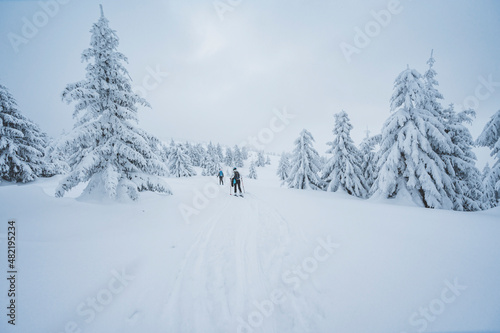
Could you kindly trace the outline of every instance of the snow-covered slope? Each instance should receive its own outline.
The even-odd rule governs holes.
[[[245,179],[246,198],[229,197],[229,186],[218,186],[215,177],[201,177],[166,179],[174,192],[173,196],[143,193],[138,202],[104,204],[84,202],[71,197],[53,198],[58,178],[39,180],[32,184],[0,186],[0,237],[2,255],[1,270],[6,271],[6,223],[9,218],[16,218],[18,226],[18,318],[14,329],[2,319],[0,332],[144,332],[398,332],[500,331],[500,209],[471,213],[425,209],[389,201],[362,200],[335,193],[280,188],[275,172],[277,157],[271,166],[257,168],[258,180]],[[0,283],[3,305],[7,302],[6,281]]]

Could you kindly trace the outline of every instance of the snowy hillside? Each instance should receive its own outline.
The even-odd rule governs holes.
[[[246,179],[247,169],[243,169],[246,198],[229,196],[229,185],[217,186],[216,177],[165,178],[175,195],[143,193],[137,202],[105,204],[84,202],[74,198],[80,188],[75,189],[62,199],[53,197],[60,177],[41,179],[26,185],[3,184],[0,188],[1,220],[16,219],[18,227],[18,324],[14,329],[2,320],[0,332],[358,332],[463,332],[500,331],[500,256],[500,208],[470,213],[419,208],[404,202],[365,200],[330,192],[281,189],[275,173],[279,157],[272,157],[272,166],[257,168],[258,180]],[[5,248],[6,226],[0,232],[1,247]],[[2,260],[2,269],[6,272],[6,260]]]

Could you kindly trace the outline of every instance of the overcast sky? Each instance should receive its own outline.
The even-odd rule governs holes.
[[[145,94],[153,109],[140,109],[139,126],[165,140],[213,141],[231,146],[259,133],[263,139],[274,129],[272,142],[261,141],[269,151],[289,150],[301,129],[306,128],[314,135],[319,153],[324,154],[326,142],[332,140],[333,114],[342,110],[347,111],[354,127],[352,136],[358,144],[368,129],[376,135],[390,113],[389,102],[395,77],[408,65],[423,73],[432,48],[436,61],[435,68],[446,105],[453,102],[459,110],[465,101],[476,106],[477,118],[470,130],[476,138],[490,116],[500,108],[500,1],[418,0],[382,1],[268,0],[147,0],[141,1],[119,0],[61,0],[43,1],[47,15],[39,1],[0,1],[0,83],[8,87],[18,102],[21,111],[53,137],[71,129],[73,106],[62,102],[60,96],[65,85],[83,79],[85,64],[81,63],[81,52],[89,46],[91,25],[100,17],[99,3],[103,3],[105,15],[120,38],[119,50],[129,58],[128,68],[135,88]],[[273,111],[285,109],[295,116],[283,127]],[[481,167],[488,151],[478,150]],[[348,57],[342,50],[342,45],[352,51]],[[359,31],[368,32],[367,38],[360,37]]]

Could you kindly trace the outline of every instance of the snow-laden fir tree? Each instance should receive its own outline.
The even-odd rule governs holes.
[[[269,154],[266,158],[265,165],[271,165],[271,162]]]
[[[250,165],[249,170],[248,178],[253,179],[257,179],[257,175],[255,163],[253,160]]]
[[[44,134],[42,133],[37,125],[18,111],[16,101],[5,86],[0,85],[0,179],[7,181],[26,183],[34,180],[40,176],[51,176],[56,173],[51,167],[46,165],[44,158],[44,154],[46,143]]]
[[[436,78],[437,74],[433,67],[436,60],[433,57],[433,50],[431,50],[431,55],[427,63],[429,67],[423,76],[425,87],[425,93],[427,98],[424,99],[421,107],[433,113],[437,118],[441,120],[443,108],[439,100],[443,100],[443,95],[438,91],[437,87],[439,84]]]
[[[362,173],[365,180],[365,183],[368,190],[372,187],[377,175],[376,162],[376,155],[374,150],[377,143],[376,137],[370,137],[368,130],[365,137],[361,143],[359,150],[362,158],[361,167]]]
[[[326,191],[336,192],[340,190],[352,195],[363,198],[368,197],[368,189],[364,179],[363,172],[361,167],[362,161],[362,157],[350,136],[350,132],[352,129],[348,115],[344,110],[339,113],[335,114],[335,123],[333,131],[335,137],[333,141],[327,143],[330,147],[327,153],[332,155],[324,167],[323,172],[323,181],[327,184]]]
[[[233,149],[233,154],[234,166],[240,168],[244,166],[242,154],[240,149],[236,144]]]
[[[197,166],[198,167],[202,166],[202,163],[204,159],[206,153],[205,150],[201,144],[196,144],[193,148],[191,152],[190,156],[193,166]]]
[[[70,165],[66,162],[68,159],[68,148],[65,144],[62,138],[57,139],[49,138],[45,150],[45,164],[48,165],[54,174],[63,174],[67,173],[71,171]]]
[[[421,76],[416,70],[408,68],[398,75],[395,81],[393,94],[391,100],[391,115],[383,126],[381,143],[378,155],[378,177],[373,186],[374,192],[383,197],[392,198],[407,192],[415,202],[426,207],[443,208],[451,208],[452,204],[448,196],[452,189],[452,182],[445,169],[445,164],[440,155],[435,151],[450,153],[452,144],[450,138],[445,132],[444,126],[434,113],[422,107],[427,99],[426,88]]]
[[[205,154],[205,159],[203,165],[202,175],[205,176],[216,176],[221,168],[222,167],[218,160],[218,158],[213,155]]]
[[[445,127],[445,131],[451,139],[451,152],[442,154],[441,156],[446,165],[445,169],[452,181],[454,190],[451,193],[450,197],[452,201],[454,210],[464,211],[474,211],[482,209],[483,205],[482,201],[483,189],[481,174],[475,165],[476,157],[472,150],[474,142],[472,136],[464,123],[471,124],[475,113],[473,110],[467,110],[457,113],[454,110],[453,103],[448,108],[441,111],[441,117]]]
[[[284,153],[282,153],[278,164],[277,173],[276,173],[281,181],[283,182],[284,181],[288,178],[290,170],[290,163],[289,159],[288,154]]]
[[[445,132],[451,141],[451,149],[440,150],[442,146],[431,141],[431,144],[435,152],[442,158],[445,163],[445,171],[452,181],[452,188],[447,190],[448,195],[452,202],[454,210],[464,210],[471,211],[481,209],[482,184],[479,170],[475,166],[476,157],[472,150],[473,141],[469,131],[462,123],[471,124],[476,112],[469,110],[464,111],[457,114],[454,110],[451,104],[449,108],[444,109],[439,101],[443,99],[443,95],[438,91],[437,87],[439,84],[436,78],[437,74],[433,67],[435,62],[432,50],[431,55],[427,63],[429,66],[423,77],[425,85],[426,98],[420,107],[430,111],[444,126]]]
[[[160,157],[160,141],[133,125],[137,122],[137,105],[150,106],[146,101],[132,91],[129,75],[123,63],[128,59],[117,50],[119,42],[116,32],[109,27],[109,22],[105,17],[101,9],[101,16],[91,29],[91,46],[82,53],[82,60],[88,62],[85,80],[67,85],[61,96],[66,103],[76,102],[74,117],[76,121],[73,131],[69,134],[67,140],[71,150],[69,164],[73,170],[60,182],[55,194],[60,197],[80,183],[89,182],[83,194],[91,195],[95,198],[113,198],[129,197],[136,200],[140,191],[151,191],[171,194],[170,187],[156,176],[167,174],[167,167]]]
[[[261,149],[261,151],[258,151],[257,155],[256,166],[259,167],[264,167],[266,163],[265,156],[264,157],[264,153]]]
[[[225,163],[226,165],[232,167],[234,166],[234,160],[233,153],[230,147],[228,147],[226,148]]]
[[[241,150],[241,152],[243,160],[247,160],[249,156],[248,150],[247,146],[243,146]]]
[[[161,150],[161,154],[162,160],[168,164],[170,153],[175,148],[176,144],[174,140],[172,139],[171,138],[169,145],[161,144],[162,149]],[[148,105],[149,107],[149,104]]]
[[[495,184],[493,180],[495,177],[488,163],[487,163],[483,170],[482,175],[483,193],[482,200],[484,209],[492,208],[497,206],[500,199],[499,192],[495,190]]]
[[[221,143],[217,143],[216,148],[216,152],[218,159],[219,162],[222,163],[224,162],[224,155],[223,150],[220,144]]]
[[[481,146],[487,147],[491,149],[491,153],[490,154],[495,160],[490,172],[489,180],[492,185],[488,185],[494,188],[496,192],[496,198],[500,198],[500,109],[492,116],[485,126],[483,130],[479,136],[477,140],[477,144]]]
[[[286,182],[290,188],[320,190],[323,184],[319,176],[320,168],[319,159],[319,155],[313,146],[314,139],[311,133],[304,129],[294,143],[295,147],[292,153],[291,160],[291,167],[289,175]]]
[[[207,151],[205,155],[203,163],[202,162],[203,168],[202,175],[205,176],[216,176],[221,167],[221,164],[219,160],[215,146],[210,142],[207,147]]]
[[[169,162],[169,167],[170,175],[174,177],[188,177],[195,176],[196,172],[193,168],[190,157],[187,153],[186,148],[181,145],[182,144],[178,144],[171,150]]]

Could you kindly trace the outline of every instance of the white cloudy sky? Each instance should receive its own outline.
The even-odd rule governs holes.
[[[285,108],[296,116],[284,130],[276,134],[274,139],[266,148],[271,151],[290,149],[292,142],[303,127],[310,130],[316,139],[318,152],[324,153],[326,141],[332,140],[333,114],[343,109],[349,113],[354,128],[352,136],[359,143],[367,128],[374,134],[379,132],[382,124],[389,114],[389,104],[394,78],[408,65],[423,73],[432,48],[437,62],[435,67],[446,104],[453,102],[459,106],[478,89],[481,99],[476,110],[478,116],[470,131],[477,136],[487,120],[500,106],[500,71],[500,3],[495,1],[419,0],[401,0],[397,7],[401,13],[392,15],[390,22],[371,38],[370,43],[347,62],[339,46],[342,42],[354,44],[355,28],[363,29],[374,20],[372,14],[388,8],[390,1],[262,0],[148,0],[140,1],[118,0],[63,0],[56,13],[45,22],[40,3],[36,1],[0,1],[0,82],[8,87],[18,101],[21,111],[40,125],[43,130],[54,136],[72,128],[72,106],[61,102],[60,95],[65,85],[83,79],[85,65],[80,62],[81,52],[89,45],[91,25],[99,18],[99,3],[103,3],[105,14],[120,37],[120,51],[129,57],[128,69],[135,85],[141,87],[150,70],[158,69],[169,76],[160,76],[157,87],[146,93],[153,109],[140,109],[140,126],[165,140],[171,138],[198,141],[212,141],[232,145],[260,132],[270,124],[274,108]],[[9,39],[15,34],[23,37],[23,25],[37,21],[41,27],[15,49]],[[214,7],[215,3],[235,4],[221,18]],[[488,92],[478,77],[490,77],[493,83]],[[479,150],[481,162],[485,162],[486,150]]]

